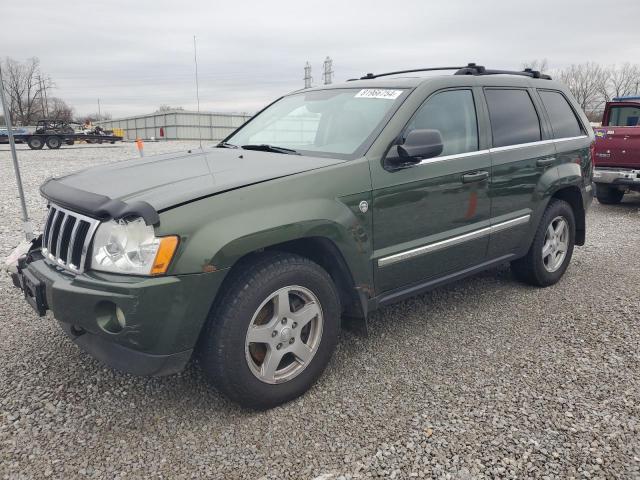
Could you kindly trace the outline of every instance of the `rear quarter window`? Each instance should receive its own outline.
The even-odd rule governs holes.
[[[555,139],[580,136],[585,134],[573,110],[564,96],[560,92],[537,90],[540,96],[551,123],[554,136]]]
[[[485,89],[485,95],[488,107],[494,147],[500,147],[540,141],[541,137],[540,121],[530,96],[526,90],[516,89]]]

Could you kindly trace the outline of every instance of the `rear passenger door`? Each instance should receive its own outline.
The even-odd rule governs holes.
[[[534,211],[542,199],[540,187],[541,178],[547,170],[555,164],[555,148],[549,131],[535,103],[529,88],[486,87],[484,91],[491,130],[492,144],[490,149],[491,155],[491,182],[490,186],[491,208],[491,234],[489,248],[489,258],[496,258],[517,252],[523,245],[532,220]]]
[[[587,136],[586,131],[564,94],[559,91],[539,89],[537,91],[549,121],[553,136],[556,152],[556,160],[555,164],[563,178],[569,179],[573,176],[576,181],[582,184],[582,174],[582,170],[589,167],[589,149],[584,140]]]

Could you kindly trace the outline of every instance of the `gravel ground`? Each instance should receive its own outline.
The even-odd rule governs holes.
[[[619,207],[594,204],[588,216],[588,245],[577,249],[570,269],[558,286],[540,290],[515,283],[506,266],[387,308],[373,315],[368,338],[345,332],[326,374],[303,398],[264,413],[248,412],[230,403],[207,385],[196,365],[175,376],[156,379],[138,378],[106,369],[67,340],[50,317],[38,319],[3,274],[0,278],[0,478],[281,478],[306,479],[435,477],[440,478],[640,478],[640,200],[640,196],[630,196]],[[57,151],[19,149],[31,215],[39,221],[45,211],[36,188],[48,176],[136,155],[133,144],[110,146],[78,146]],[[6,255],[20,239],[19,209],[7,145],[0,145],[0,255]],[[188,149],[196,144],[171,142],[146,145],[145,153]]]

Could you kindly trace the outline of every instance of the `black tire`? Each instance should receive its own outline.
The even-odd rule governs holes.
[[[39,150],[43,148],[44,147],[44,143],[41,137],[36,136],[32,136],[28,138],[27,143],[30,149],[35,150]]]
[[[528,253],[523,257],[510,263],[511,269],[515,277],[520,281],[531,285],[543,287],[549,286],[558,282],[565,272],[570,262],[575,244],[575,217],[572,207],[564,200],[552,199],[546,209],[540,222]],[[568,226],[568,238],[565,256],[558,268],[552,272],[547,269],[543,258],[543,251],[547,229],[558,217],[564,218]]]
[[[58,149],[60,148],[62,144],[62,140],[60,137],[56,136],[48,136],[46,139],[46,144],[49,149]]]
[[[599,202],[606,205],[613,204],[617,204],[621,202],[625,192],[617,188],[604,185],[600,184],[596,184],[596,196]]]
[[[211,312],[198,346],[200,361],[205,374],[218,390],[232,400],[245,407],[260,410],[267,409],[292,400],[307,391],[321,375],[329,361],[337,343],[340,329],[340,309],[339,298],[335,286],[327,272],[315,263],[301,256],[277,252],[266,252],[256,256],[233,271]],[[249,352],[245,344],[252,320],[261,305],[274,293],[288,286],[296,286],[308,289],[318,299],[323,319],[320,338],[313,356],[297,375],[283,383],[264,383],[251,369],[248,358]],[[271,318],[279,319],[274,309]]]

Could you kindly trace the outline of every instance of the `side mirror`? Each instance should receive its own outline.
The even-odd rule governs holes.
[[[443,150],[443,141],[439,130],[429,129],[416,129],[409,132],[402,144],[393,146],[385,159],[385,163],[395,168],[417,163],[424,159],[432,158],[441,154]]]

